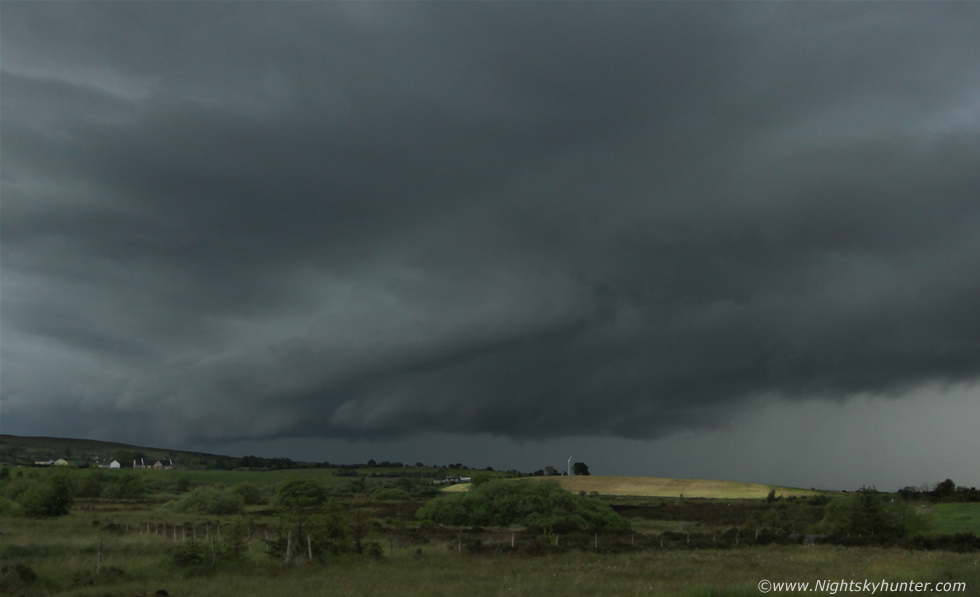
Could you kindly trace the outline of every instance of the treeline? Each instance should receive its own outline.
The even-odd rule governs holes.
[[[958,486],[951,479],[937,483],[931,487],[927,486],[917,487],[908,486],[897,492],[907,501],[930,501],[935,503],[980,502],[980,490],[974,487],[966,487]]]

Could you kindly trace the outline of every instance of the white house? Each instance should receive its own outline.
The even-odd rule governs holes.
[[[113,460],[108,466],[107,468],[112,469],[118,469],[120,468],[120,464],[117,460]]]

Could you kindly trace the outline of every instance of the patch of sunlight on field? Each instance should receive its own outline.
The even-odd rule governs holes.
[[[564,488],[573,492],[596,492],[603,495],[650,497],[674,497],[728,499],[759,499],[767,497],[770,491],[775,491],[777,496],[789,497],[828,494],[834,492],[828,492],[732,481],[612,476],[559,476],[555,477],[525,477],[512,482],[552,480],[557,482]],[[446,492],[455,492],[468,491],[470,484],[458,484],[442,489]]]

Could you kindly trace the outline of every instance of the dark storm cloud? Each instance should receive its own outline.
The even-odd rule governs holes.
[[[133,436],[227,439],[286,436],[387,437],[424,432],[488,433],[523,438],[570,435],[660,436],[679,429],[715,425],[755,397],[840,398],[862,393],[893,395],[924,384],[973,380],[980,375],[980,188],[978,7],[970,4],[909,5],[539,4],[5,3],[2,12],[4,428],[39,429],[56,409],[64,429],[126,427]]]

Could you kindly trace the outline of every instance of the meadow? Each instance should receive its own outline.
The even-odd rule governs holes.
[[[103,524],[105,513],[83,512],[53,520],[3,519],[4,594],[91,597],[150,595],[162,590],[180,597],[250,595],[391,595],[394,591],[405,596],[452,595],[636,595],[739,596],[756,595],[759,580],[814,582],[818,580],[869,579],[966,582],[968,588],[980,587],[980,553],[914,552],[883,548],[785,545],[716,550],[661,550],[654,548],[632,553],[597,553],[583,550],[528,556],[480,556],[457,550],[452,542],[434,542],[420,547],[400,542],[389,545],[381,557],[345,555],[312,564],[301,559],[289,567],[266,556],[257,540],[243,562],[183,568],[173,564],[174,540],[170,534],[107,531]],[[37,577],[27,582],[10,570],[17,564],[28,567]],[[131,515],[114,517],[117,523],[141,518]]]
[[[940,535],[938,534],[972,533],[980,535],[980,503],[952,503],[948,504],[936,504],[928,507],[931,522],[929,534]]]
[[[447,526],[418,520],[415,513],[439,492],[430,486],[397,499],[383,499],[377,490],[406,481],[395,475],[414,472],[405,469],[364,469],[339,476],[336,469],[304,469],[288,471],[110,471],[111,476],[138,476],[147,489],[140,499],[78,498],[68,516],[28,519],[10,499],[0,508],[0,594],[22,596],[128,597],[154,595],[196,596],[361,595],[676,595],[693,597],[758,595],[758,581],[805,582],[840,580],[966,582],[966,595],[980,595],[980,551],[913,550],[890,546],[805,545],[787,538],[797,524],[802,531],[818,521],[823,507],[836,493],[813,492],[768,502],[769,485],[760,498],[747,499],[740,483],[702,481],[701,491],[723,493],[726,499],[637,495],[637,488],[693,487],[697,482],[599,477],[563,477],[556,480],[572,492],[629,491],[633,494],[586,498],[608,504],[630,522],[626,528],[564,530],[547,528]],[[317,481],[347,511],[364,515],[365,551],[306,554],[302,540],[289,563],[274,548],[282,513],[269,500],[283,483],[296,479]],[[258,486],[266,503],[245,506],[239,514],[217,515],[175,510],[169,503],[197,488],[245,485]],[[980,518],[980,503],[923,506],[931,534],[972,532]],[[8,479],[42,480],[63,471],[27,468]],[[236,529],[243,529],[238,557],[228,555]],[[185,556],[192,551],[201,557],[190,563]],[[788,525],[777,531],[768,528],[777,523]],[[79,478],[93,471],[73,471]],[[190,487],[178,490],[182,478]],[[785,521],[771,514],[786,513]]]

